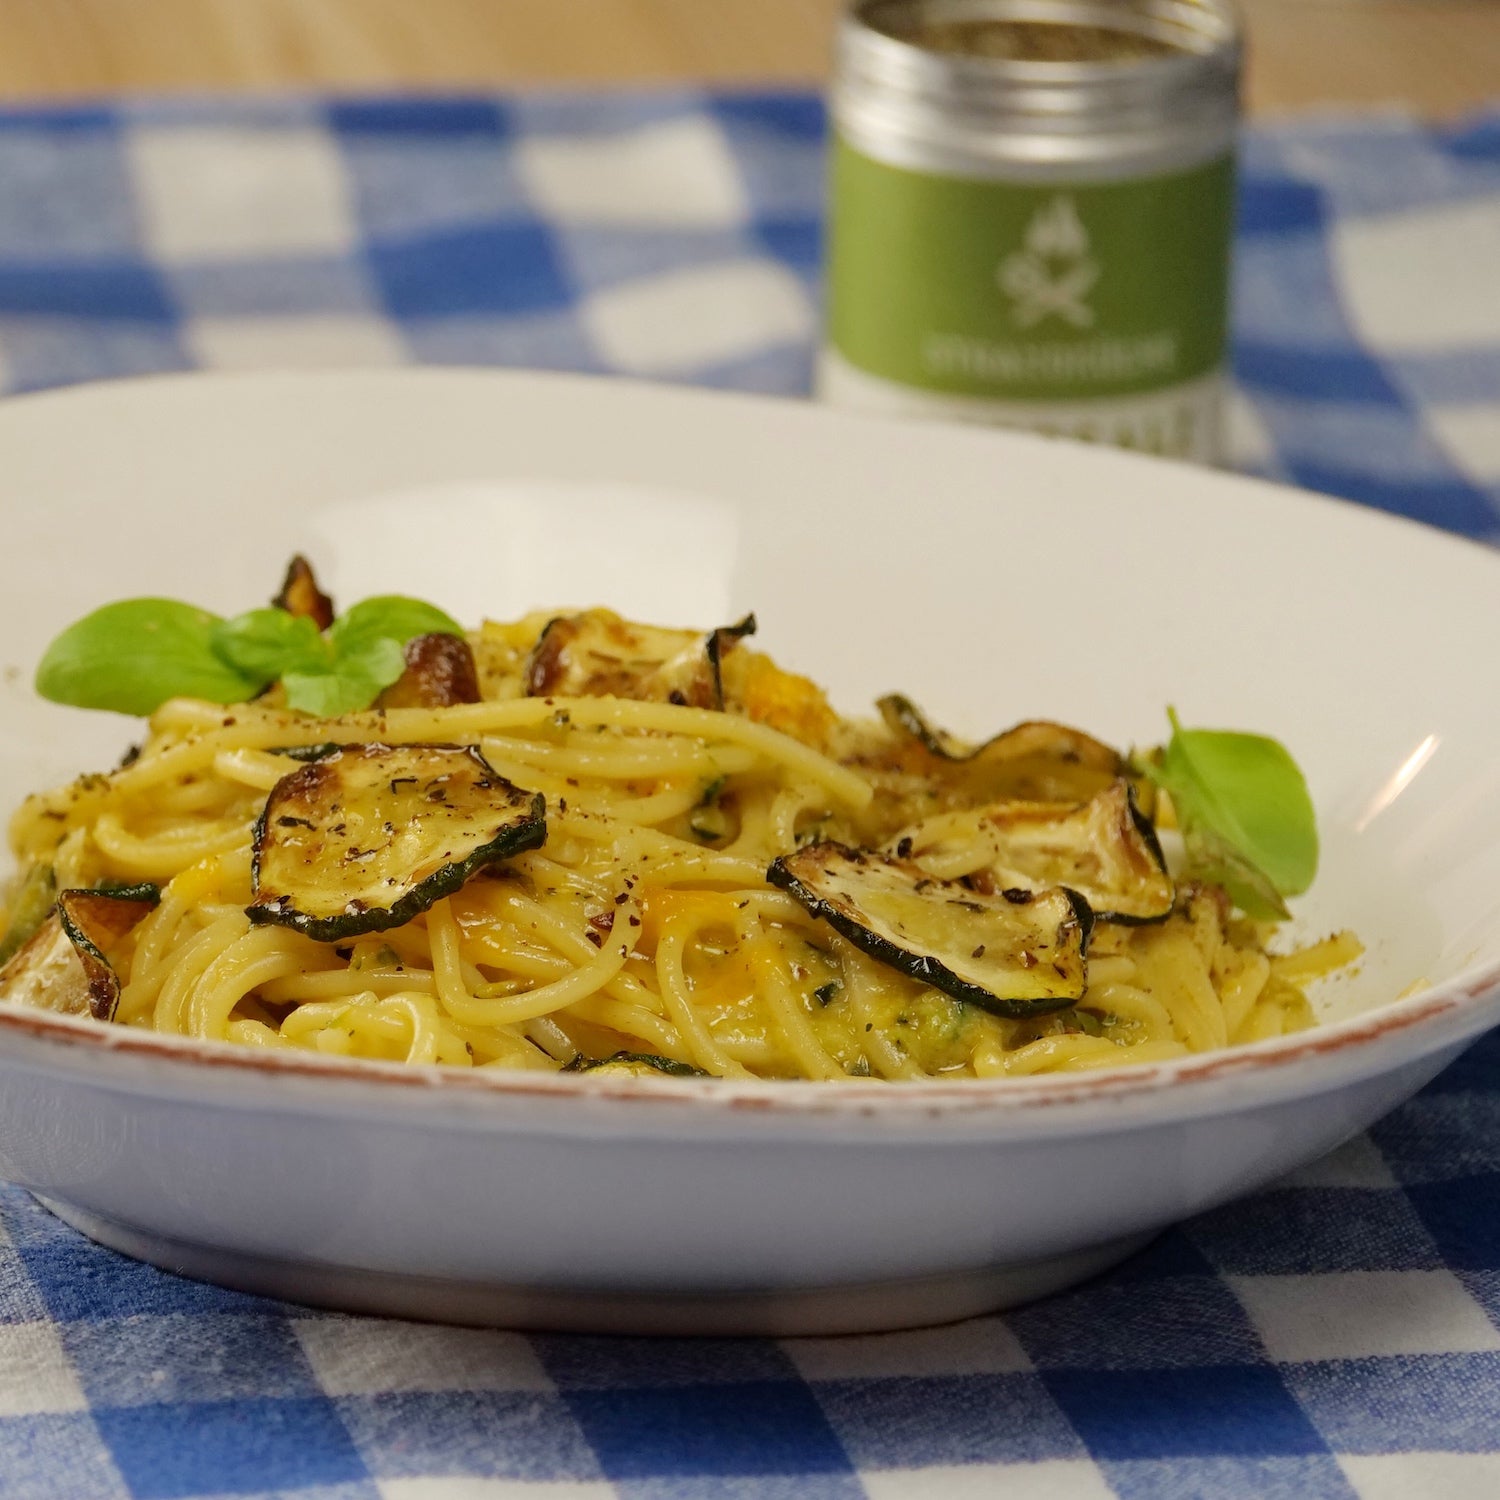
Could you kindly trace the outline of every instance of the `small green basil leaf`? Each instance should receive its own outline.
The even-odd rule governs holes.
[[[223,704],[247,701],[263,684],[217,656],[211,643],[219,617],[183,602],[145,597],[108,604],[73,624],[49,645],[36,671],[36,692],[54,702],[145,717],[171,697],[188,696]]]
[[[371,597],[354,605],[335,620],[327,633],[339,657],[357,653],[376,640],[389,639],[402,646],[415,637],[430,633],[464,635],[463,629],[447,614],[424,601],[397,595]]]
[[[313,620],[278,608],[259,608],[217,624],[212,633],[212,646],[216,653],[231,666],[265,686],[288,672],[316,672],[328,668],[334,654]]]
[[[402,644],[390,638],[376,638],[356,652],[340,655],[335,664],[317,672],[287,672],[282,679],[287,705],[291,708],[323,717],[333,717],[367,708],[384,688],[395,682],[406,668]]]
[[[367,707],[381,691],[393,684],[402,676],[406,666],[403,643],[389,637],[375,639],[355,650],[345,649],[339,653],[337,671],[352,680],[362,680],[368,687]]]
[[[1233,902],[1249,917],[1256,920],[1284,920],[1291,916],[1285,902],[1267,875],[1232,846],[1209,830],[1190,826],[1184,830],[1184,847],[1189,869],[1196,878],[1223,887]]]
[[[1221,882],[1247,914],[1285,914],[1281,896],[1300,894],[1310,885],[1319,863],[1315,814],[1304,776],[1285,747],[1269,737],[1230,731],[1183,730],[1173,710],[1168,710],[1174,733],[1161,753],[1141,766],[1171,797],[1195,873]]]

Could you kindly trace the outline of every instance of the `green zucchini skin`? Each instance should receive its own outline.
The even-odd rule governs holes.
[[[335,741],[328,741],[305,746],[275,747],[269,753],[281,755],[292,760],[305,763],[312,763],[323,759],[344,748],[344,743]]]
[[[154,884],[101,890],[68,889],[58,894],[57,910],[61,928],[76,951],[87,982],[90,1014],[98,1021],[113,1021],[119,1000],[120,982],[100,945],[119,939],[160,902],[160,891]]]
[[[318,942],[337,942],[369,932],[402,926],[443,898],[458,891],[478,870],[544,845],[547,835],[545,795],[517,788],[493,769],[474,746],[406,745],[396,747],[366,744],[340,746],[276,783],[254,827],[252,861],[252,889],[255,899],[245,912],[254,925],[285,925]],[[412,884],[398,898],[384,905],[351,901],[345,910],[324,915],[299,908],[295,891],[262,895],[268,855],[274,847],[281,805],[298,795],[316,795],[317,786],[304,780],[315,774],[337,776],[343,755],[390,758],[378,780],[406,781],[405,771],[422,754],[447,756],[474,768],[481,790],[497,792],[507,816],[489,839]],[[327,816],[338,816],[336,802]]]
[[[934,954],[913,952],[863,925],[800,878],[783,855],[773,862],[767,872],[768,883],[785,891],[816,918],[825,921],[867,956],[947,995],[1005,1019],[1026,1020],[1076,1005],[1085,990],[1081,982],[1075,991],[1037,998],[1005,997],[963,978]],[[1070,922],[1079,934],[1079,956],[1085,954],[1094,923],[1094,912],[1078,892],[1058,886],[1071,910]],[[831,843],[807,846],[792,859],[827,850],[854,862],[886,861],[879,854]],[[946,883],[932,881],[924,883],[938,888]]]
[[[1163,923],[1171,916],[1175,906],[1175,893],[1167,863],[1154,823],[1139,807],[1134,786],[1125,782],[1125,793],[1127,814],[1146,851],[1167,883],[1167,890],[1162,906],[1158,911],[1145,914],[1106,909],[1098,904],[1093,906],[1094,921],[1127,927],[1157,925]]]
[[[722,676],[722,657],[741,640],[756,633],[758,628],[755,614],[751,612],[734,625],[716,628],[708,634],[705,649],[709,668],[712,690],[712,707],[718,711],[724,711],[726,703]]]
[[[93,889],[96,893],[117,899],[147,903],[152,908],[159,904],[161,892],[159,886],[153,882],[137,882],[133,883],[115,882],[106,880],[98,883]]]
[[[722,711],[725,704],[721,661],[739,641],[757,630],[753,613],[734,624],[703,632],[662,627],[648,627],[624,620],[607,609],[598,608],[551,619],[543,628],[527,660],[523,673],[528,697],[612,696],[639,701],[663,702]]]
[[[56,883],[53,867],[48,864],[35,864],[30,868],[16,896],[9,925],[0,939],[0,965],[4,964],[19,951],[40,927],[55,907]]]
[[[1133,825],[1162,873],[1171,877],[1155,823],[1139,806],[1134,786],[1130,784],[1127,791],[1127,805]],[[1098,914],[1098,919],[1126,926],[1137,925],[1146,925],[1163,922],[1171,915],[1172,907],[1158,917],[1138,917],[1116,913]]]
[[[912,825],[888,843],[887,851],[932,875],[934,855],[947,841],[967,835],[990,840],[990,862],[971,873],[970,878],[984,876],[983,890],[1016,887],[1036,892],[1059,885],[1074,890],[1090,904],[1096,921],[1126,926],[1165,922],[1174,909],[1175,889],[1153,826],[1137,806],[1133,787],[1123,777],[1085,803],[1067,804],[1011,800],[946,814]]]
[[[876,705],[887,725],[919,741],[928,752],[940,760],[962,765],[994,756],[997,752],[1033,755],[1045,754],[1061,762],[1088,766],[1113,776],[1122,774],[1127,764],[1118,751],[1089,735],[1065,725],[1039,720],[1023,721],[974,746],[962,746],[952,735],[931,725],[918,707],[902,694],[889,694],[878,700]]]
[[[1118,778],[1131,776],[1130,767],[1117,750],[1081,731],[1053,721],[1024,720],[976,745],[965,742],[932,725],[909,699],[895,694],[878,699],[876,707],[898,746],[918,746],[928,758],[927,773],[947,788],[962,792],[964,801],[974,804],[998,800],[1085,802]]]
[[[587,1058],[581,1055],[565,1065],[561,1072],[588,1073],[620,1067],[639,1066],[673,1077],[713,1077],[710,1073],[693,1065],[659,1055],[621,1050],[604,1059]]]

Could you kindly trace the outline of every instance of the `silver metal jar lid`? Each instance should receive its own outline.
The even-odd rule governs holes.
[[[1243,29],[1231,0],[855,0],[840,26],[832,104],[837,127],[853,146],[894,164],[984,176],[996,170],[1043,177],[1071,167],[1105,178],[1211,158],[1229,148],[1237,119]],[[1027,23],[1120,37],[1122,56],[1100,60],[1056,61],[984,56],[921,45],[921,28],[988,24]]]

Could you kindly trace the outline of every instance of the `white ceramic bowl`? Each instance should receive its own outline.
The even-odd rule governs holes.
[[[1168,1064],[1071,1077],[886,1087],[487,1075],[267,1056],[0,1008],[0,1170],[100,1241],[186,1273],[306,1301],[464,1321],[641,1331],[837,1331],[943,1320],[1035,1296],[1103,1267],[1170,1222],[1245,1192],[1326,1151],[1410,1094],[1500,1015],[1500,712],[1481,664],[1500,635],[1500,559],[1483,549],[1346,505],[1186,467],[1000,433],[848,417],[807,406],[560,377],[432,372],[162,379],[27,398],[0,405],[1,802],[118,757],[134,725],[36,702],[29,669],[55,630],[108,597],[164,592],[231,612],[264,600],[293,548],[311,552],[336,595],[399,589],[433,598],[462,618],[600,601],[647,618],[708,625],[757,608],[767,650],[830,685],[846,710],[899,687],[955,728],[978,736],[1024,716],[1056,716],[1120,743],[1158,741],[1168,701],[1191,723],[1253,728],[1283,738],[1306,767],[1323,825],[1325,867],[1297,916],[1306,934],[1352,925],[1370,948],[1356,975],[1324,986],[1320,1028],[1300,1036]]]

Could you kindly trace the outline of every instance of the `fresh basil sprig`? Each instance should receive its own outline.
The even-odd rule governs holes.
[[[1167,711],[1174,732],[1166,747],[1139,762],[1141,770],[1170,796],[1183,839],[1189,874],[1220,885],[1247,916],[1258,919],[1286,918],[1289,914],[1284,898],[1306,891],[1316,873],[1319,848],[1314,810],[1304,776],[1288,751],[1273,738],[1240,732],[1182,728],[1173,709]]]
[[[431,632],[462,635],[462,628],[444,612],[420,600],[390,594],[368,599],[351,607],[322,633],[311,619],[276,608],[257,608],[228,620],[179,601],[153,597],[107,604],[70,626],[49,645],[38,667],[35,682],[39,695],[59,703],[145,717],[171,697],[188,696],[225,704],[248,701],[275,681],[282,681],[288,707],[326,717],[365,708],[404,671],[404,647],[413,637]]]

